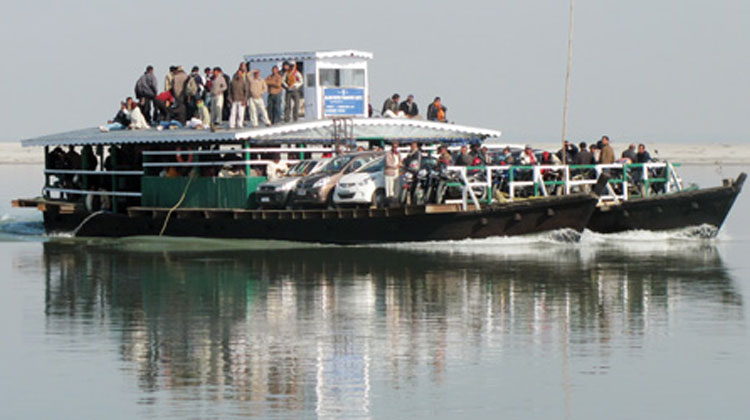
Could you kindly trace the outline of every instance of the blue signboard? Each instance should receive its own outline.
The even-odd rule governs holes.
[[[324,116],[351,115],[363,115],[365,112],[365,94],[363,88],[324,88]]]

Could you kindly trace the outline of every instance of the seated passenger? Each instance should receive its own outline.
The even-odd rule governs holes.
[[[406,101],[402,102],[399,106],[399,110],[408,118],[419,118],[419,112],[417,104],[414,101],[414,95],[409,94]]]
[[[209,111],[202,98],[197,99],[197,117],[192,117],[186,124],[187,128],[196,129],[209,129],[211,124],[211,120]]]
[[[130,123],[128,127],[130,129],[146,129],[150,128],[150,127],[146,120],[137,103],[133,102],[130,106],[129,110],[130,112]]]
[[[446,115],[447,108],[441,104],[441,98],[437,96],[429,106],[427,112],[427,119],[431,121],[447,122]]]
[[[238,168],[238,166],[234,166],[230,164],[225,164],[219,172],[217,177],[224,178],[237,177],[244,176],[244,171]]]
[[[506,146],[503,151],[502,161],[501,164],[514,165],[515,163],[515,159],[512,154],[510,148],[511,147]]]
[[[459,154],[455,157],[454,165],[459,166],[470,166],[473,164],[473,160],[472,156],[468,153],[468,149],[466,145],[461,146]]]
[[[475,155],[475,159],[479,162],[476,166],[487,166],[492,164],[490,160],[490,157],[488,153],[488,148],[485,146],[483,146],[477,150]]]
[[[453,159],[446,146],[440,145],[437,150],[438,157],[437,158],[438,165],[442,168],[452,165]]]
[[[155,112],[154,121],[158,122],[171,119],[170,113],[169,109],[174,102],[174,98],[169,90],[166,90],[155,97],[153,103],[154,101]]]
[[[282,162],[279,153],[274,153],[271,160],[266,167],[266,176],[268,181],[272,181],[282,177],[285,175],[288,169],[286,162]]]
[[[109,120],[106,125],[99,126],[99,130],[102,132],[108,132],[112,130],[122,130],[126,128],[130,125],[130,120],[129,111],[126,103],[121,101],[120,105],[120,109],[112,120]]]
[[[526,145],[525,148],[520,160],[522,165],[535,165],[538,163],[531,147],[532,146]]]
[[[556,155],[549,152],[545,150],[542,154],[542,158],[541,159],[540,164],[545,165],[558,165],[562,162],[561,161]]]
[[[400,94],[394,94],[384,102],[383,107],[381,113],[382,116],[388,118],[401,118],[405,117],[404,112],[399,110],[399,104]]]
[[[170,129],[179,129],[183,128],[183,126],[179,121],[175,120],[162,120],[164,121],[160,121],[156,127],[157,130]]]
[[[581,142],[579,151],[576,155],[573,160],[573,165],[590,165],[594,163],[594,158],[591,152],[587,148],[586,142]]]

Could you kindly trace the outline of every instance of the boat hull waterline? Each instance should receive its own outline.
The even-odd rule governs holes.
[[[612,233],[636,230],[662,231],[704,225],[710,225],[716,227],[716,234],[720,229],[743,186],[746,179],[746,173],[741,173],[738,178],[728,185],[718,187],[684,191],[641,198],[635,198],[610,206],[599,206],[594,212],[587,226],[589,230],[600,233]]]
[[[531,234],[566,229],[582,232],[594,211],[598,199],[595,194],[578,194],[569,196],[539,198],[501,204],[475,211],[471,209],[467,210],[436,211],[434,206],[418,206],[394,209],[292,210],[261,211],[208,209],[179,209],[172,213],[163,234],[169,236],[244,239],[263,239],[342,244],[354,244],[475,239]],[[44,213],[45,226],[48,234],[72,234],[81,237],[117,237],[151,235],[159,235],[169,210],[143,207],[129,209],[128,214],[102,213],[96,214],[80,212],[62,213],[49,206]]]

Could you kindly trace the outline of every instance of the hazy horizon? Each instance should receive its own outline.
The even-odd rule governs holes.
[[[134,83],[148,63],[155,66],[160,87],[169,64],[219,66],[233,72],[243,55],[253,53],[343,49],[360,49],[375,53],[370,65],[371,103],[376,110],[391,93],[414,94],[423,112],[432,96],[441,96],[448,109],[448,118],[458,123],[502,130],[504,141],[549,142],[560,140],[568,25],[568,1],[510,2],[469,1],[458,3],[385,1],[355,4],[333,1],[268,3],[224,2],[209,5],[204,2],[152,3],[137,0],[119,4],[93,4],[76,0],[68,2],[14,3],[1,18],[2,54],[13,73],[3,78],[2,127],[0,141],[10,141],[99,125],[113,116],[121,99],[132,94]],[[568,130],[569,139],[589,141],[607,133],[614,141],[709,142],[739,143],[750,137],[746,123],[750,98],[749,1],[721,0],[709,3],[692,0],[630,1],[602,0],[576,3],[573,68]]]

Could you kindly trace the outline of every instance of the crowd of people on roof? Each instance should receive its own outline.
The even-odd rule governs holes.
[[[281,67],[273,66],[270,74],[263,76],[258,69],[248,70],[248,63],[242,61],[231,77],[219,67],[205,67],[202,74],[198,66],[193,66],[189,74],[182,66],[171,66],[160,89],[153,65],[147,66],[145,72],[136,81],[134,90],[135,98],[128,97],[120,103],[120,108],[113,118],[98,128],[103,132],[129,129],[148,129],[153,127],[158,130],[182,128],[201,129],[217,129],[227,120],[229,129],[244,128],[247,115],[251,127],[258,127],[261,121],[267,126],[298,120],[300,116],[303,82],[304,78],[294,61],[284,61]],[[400,103],[400,94],[394,94],[384,102],[380,116],[387,118],[421,118],[419,108],[412,94]],[[446,107],[442,105],[440,97],[436,97],[427,107],[426,119],[432,121],[447,122]],[[372,106],[368,105],[370,118],[374,115]]]
[[[266,77],[262,77],[258,68],[248,72],[248,63],[242,62],[231,77],[219,67],[206,67],[201,74],[199,66],[194,66],[189,74],[180,66],[171,66],[160,90],[153,66],[148,66],[135,85],[135,101],[131,96],[121,103],[120,109],[112,120],[98,128],[103,132],[127,129],[147,129],[155,126],[156,130],[179,128],[206,129],[219,127],[223,121],[228,121],[230,129],[245,127],[245,115],[248,114],[251,127],[259,127],[259,119],[267,126],[298,120],[303,79],[294,62],[284,62],[281,69],[275,66]]]

